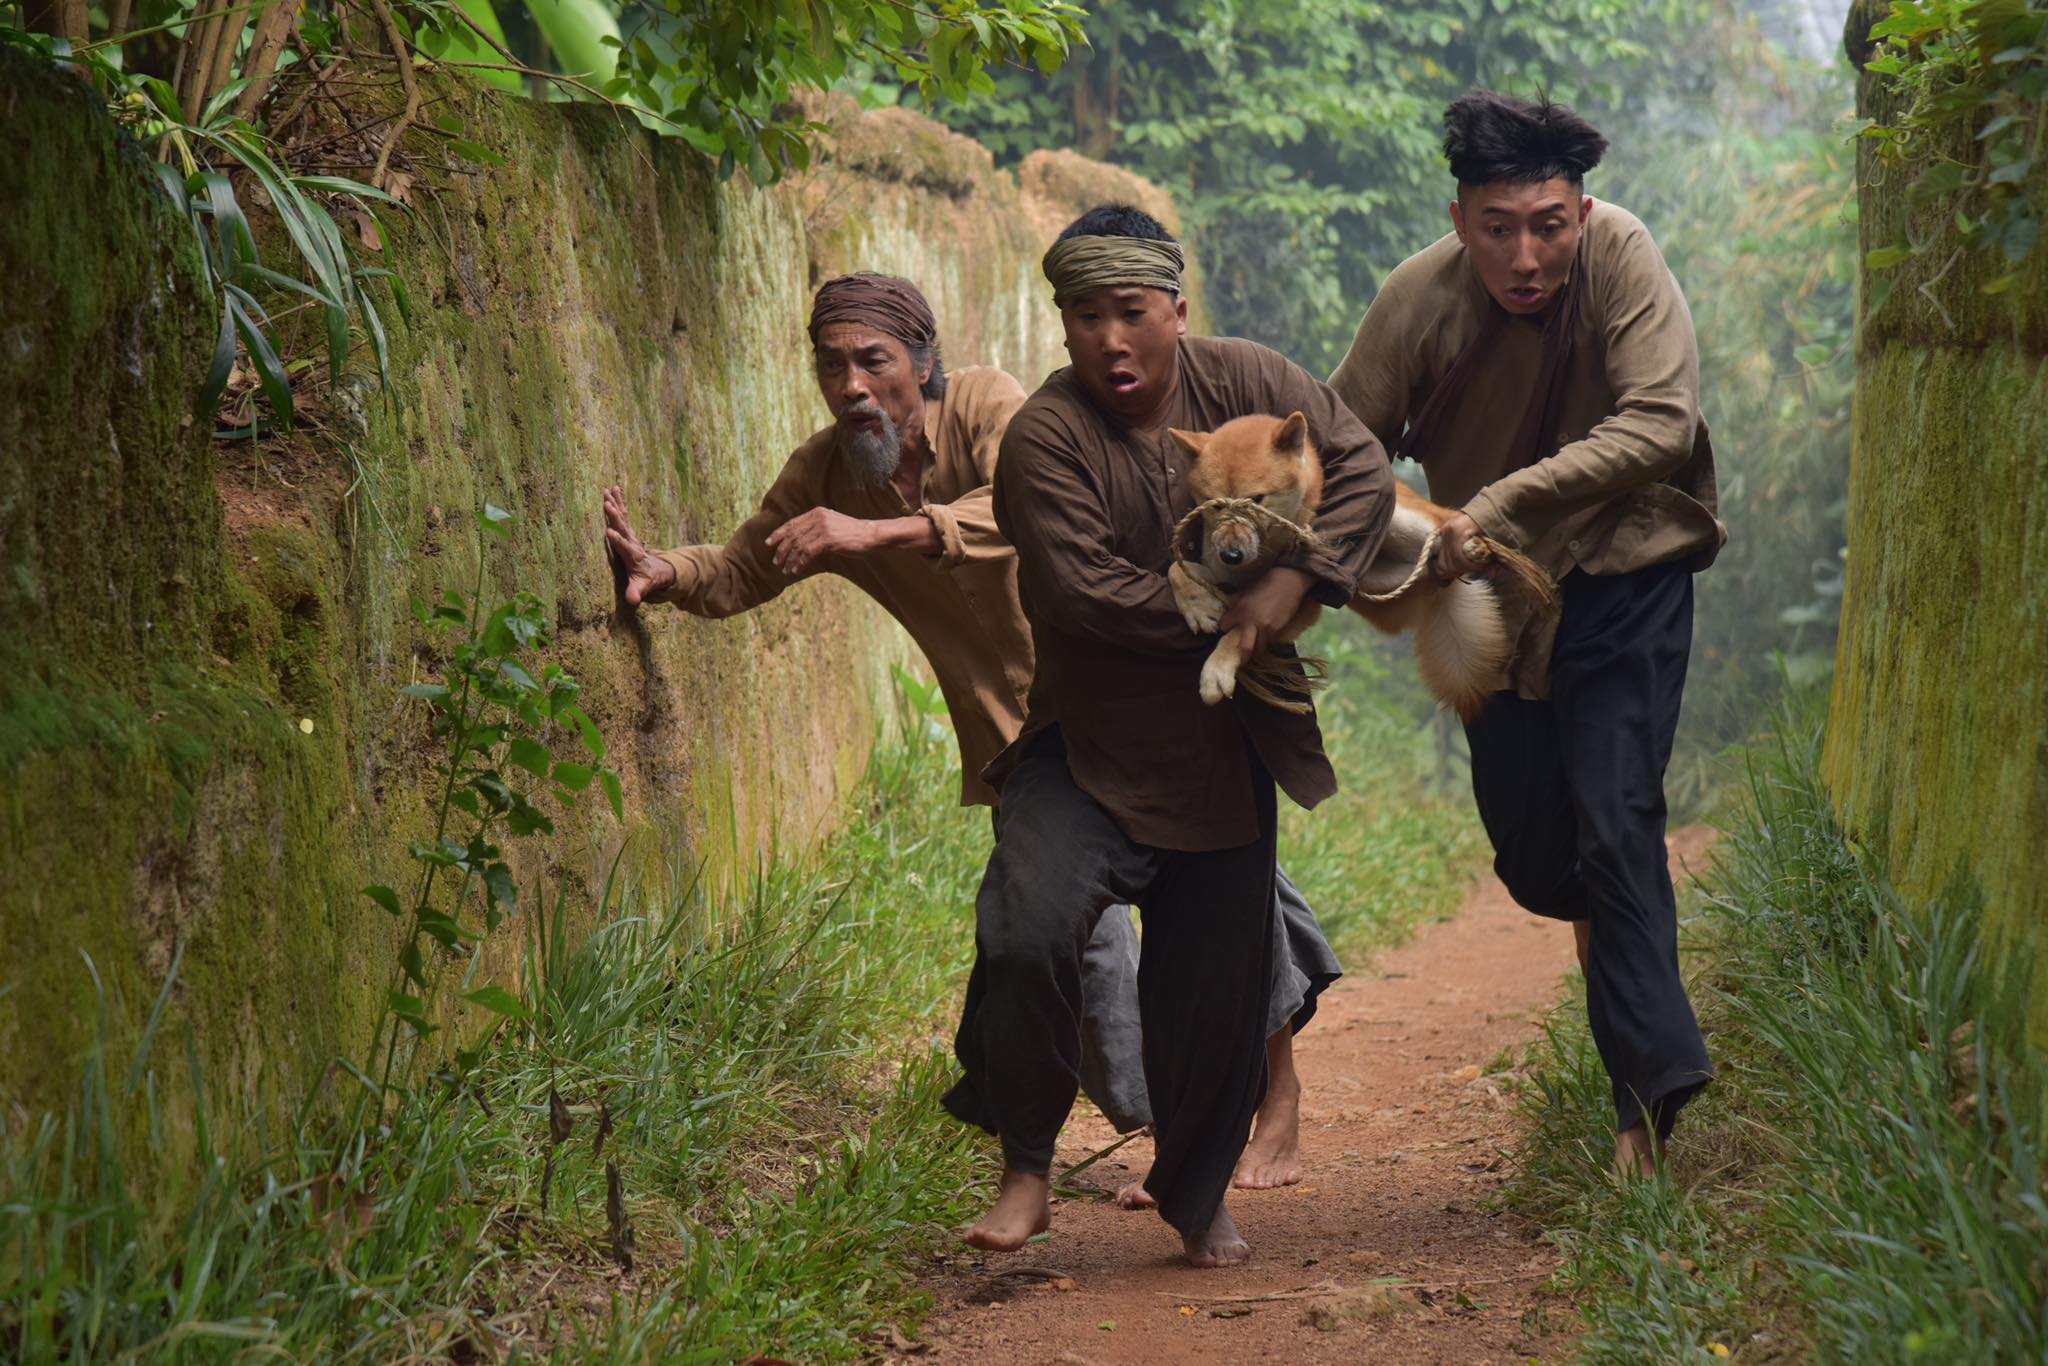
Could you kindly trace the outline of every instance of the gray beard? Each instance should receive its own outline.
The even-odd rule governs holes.
[[[879,488],[889,483],[901,463],[902,450],[900,433],[886,414],[881,413],[877,429],[868,431],[843,426],[839,428],[838,442],[841,458],[855,487],[864,491]]]

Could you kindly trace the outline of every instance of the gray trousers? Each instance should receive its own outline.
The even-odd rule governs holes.
[[[1129,905],[1111,906],[1101,917],[1083,953],[1080,1082],[1085,1092],[1120,1133],[1130,1133],[1153,1122],[1143,1069],[1137,979],[1139,940]],[[1277,873],[1273,921],[1272,986],[1264,1038],[1287,1026],[1297,1033],[1314,1017],[1317,996],[1343,972],[1311,908],[1283,871]]]

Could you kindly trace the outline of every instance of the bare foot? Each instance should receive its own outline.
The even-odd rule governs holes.
[[[1049,1202],[1050,1181],[1046,1175],[1006,1170],[1002,1176],[997,1200],[990,1210],[963,1236],[969,1245],[988,1251],[1013,1252],[1023,1247],[1030,1238],[1047,1230],[1051,1222]]]
[[[1251,1250],[1238,1232],[1226,1209],[1219,1205],[1211,1225],[1200,1235],[1183,1235],[1184,1251],[1189,1264],[1198,1268],[1214,1268],[1242,1264],[1250,1260]]]
[[[1622,1179],[1654,1177],[1662,1155],[1662,1146],[1653,1140],[1646,1123],[1639,1122],[1618,1135],[1615,1147],[1613,1169],[1617,1177]]]
[[[1299,1143],[1301,1085],[1291,1065],[1292,1035],[1278,1034],[1269,1043],[1269,1083],[1266,1098],[1259,1109],[1253,1137],[1238,1162],[1232,1185],[1244,1189],[1273,1189],[1301,1182],[1303,1174]],[[1276,1052],[1286,1059],[1283,1066],[1274,1066]]]
[[[1145,1188],[1142,1181],[1133,1181],[1121,1187],[1115,1195],[1115,1202],[1119,1208],[1128,1210],[1156,1209],[1157,1201]]]

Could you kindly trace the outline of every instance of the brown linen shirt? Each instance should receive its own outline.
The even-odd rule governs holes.
[[[1188,337],[1179,344],[1179,388],[1159,430],[1127,430],[1093,407],[1067,368],[1053,374],[1011,420],[996,478],[994,508],[998,525],[1017,548],[1019,580],[1038,658],[1025,733],[987,774],[998,785],[1035,733],[1058,724],[1074,779],[1136,842],[1182,852],[1238,847],[1258,837],[1252,753],[1295,802],[1310,808],[1337,788],[1314,715],[1292,715],[1245,695],[1211,708],[1200,701],[1197,676],[1216,639],[1190,632],[1166,579],[1174,526],[1191,508],[1182,455],[1164,428],[1207,431],[1242,415],[1304,413],[1325,467],[1323,501],[1312,527],[1326,543],[1322,550],[1297,549],[1281,560],[1318,578],[1312,595],[1333,606],[1346,602],[1385,532],[1394,504],[1392,474],[1380,442],[1320,383],[1273,351],[1242,340]]]
[[[1421,458],[1433,501],[1464,510],[1488,537],[1522,550],[1561,578],[1574,567],[1606,576],[1683,558],[1696,570],[1709,566],[1727,535],[1717,518],[1714,458],[1700,410],[1697,343],[1685,299],[1645,226],[1626,210],[1596,201],[1586,225],[1577,338],[1562,390],[1554,454],[1525,466],[1512,448],[1525,410],[1538,400],[1543,318],[1505,317],[1480,378],[1450,404]],[[1410,258],[1389,274],[1330,383],[1360,420],[1395,444],[1496,306],[1453,233]],[[1525,697],[1546,697],[1553,623],[1525,624],[1510,679]]]
[[[893,484],[857,489],[839,459],[836,426],[817,432],[793,454],[754,513],[723,546],[704,545],[657,553],[677,571],[676,584],[658,598],[703,616],[726,617],[764,604],[797,580],[778,571],[765,540],[778,526],[817,506],[869,520],[921,515],[930,519],[944,543],[937,557],[899,548],[860,557],[822,556],[803,577],[828,571],[846,578],[877,600],[908,632],[926,656],[946,699],[962,758],[962,804],[991,804],[994,795],[981,770],[1020,731],[1032,669],[1031,639],[1017,600],[1015,555],[997,530],[991,507],[991,484],[1005,426],[1026,396],[1015,378],[993,367],[971,367],[950,373],[944,397],[926,402],[925,422],[935,456],[923,479],[919,508],[908,507]]]

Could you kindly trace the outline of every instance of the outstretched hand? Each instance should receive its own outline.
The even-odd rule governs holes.
[[[624,575],[623,596],[628,604],[639,605],[648,598],[672,586],[677,578],[674,567],[647,550],[637,537],[626,517],[622,489],[615,485],[606,489],[603,496],[606,541],[615,563]]]

